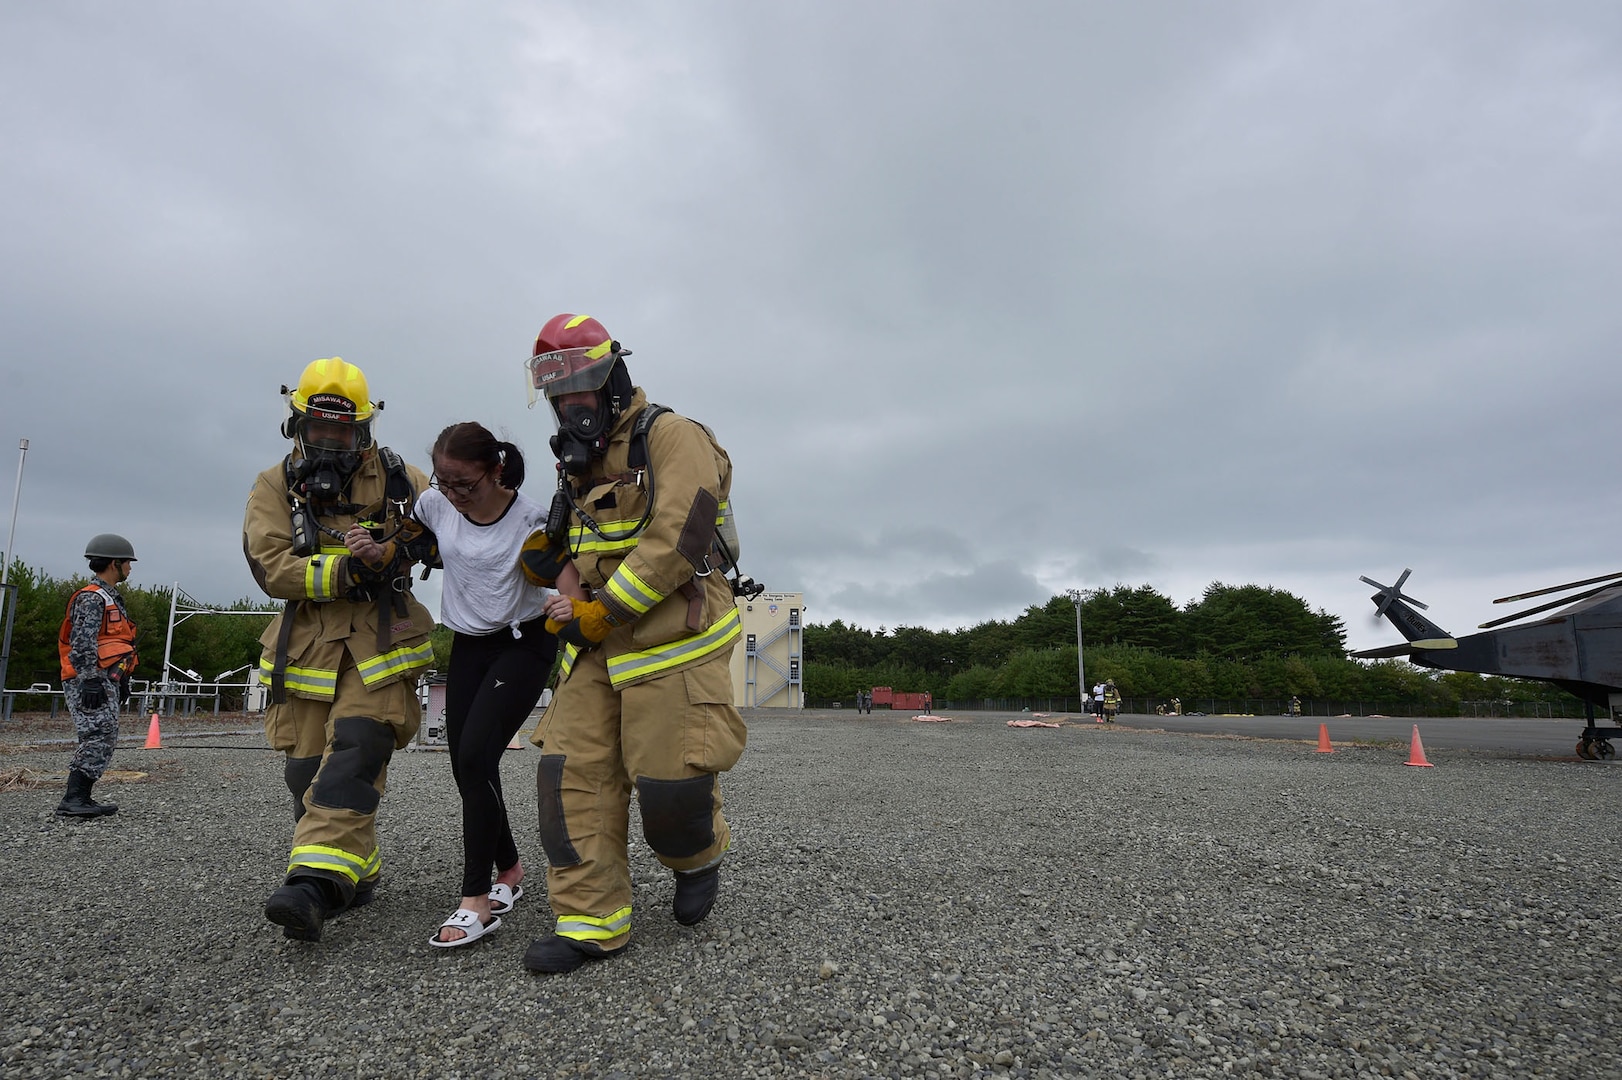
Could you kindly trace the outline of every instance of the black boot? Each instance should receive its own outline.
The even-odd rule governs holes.
[[[617,956],[623,951],[623,947],[608,953],[592,945],[592,951],[554,933],[546,937],[533,941],[526,951],[523,961],[525,968],[533,972],[551,974],[571,973],[589,960],[606,960]]]
[[[321,941],[322,927],[325,919],[343,908],[336,884],[329,884],[319,877],[311,876],[291,877],[270,895],[265,904],[265,913],[268,920],[284,927],[284,936],[296,940],[316,942]]]
[[[77,770],[69,770],[65,793],[56,810],[57,816],[85,817],[97,817],[117,813],[117,806],[109,803],[96,803],[91,796],[91,791],[94,781],[86,774]]]
[[[691,926],[703,921],[710,912],[717,897],[720,866],[715,866],[689,873],[677,872],[673,909],[674,917],[679,924]]]
[[[375,876],[357,883],[353,897],[343,910],[349,910],[369,905],[375,898],[375,894],[379,878]]]

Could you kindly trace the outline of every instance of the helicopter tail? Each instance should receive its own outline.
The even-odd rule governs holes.
[[[1371,598],[1376,606],[1376,617],[1384,616],[1403,636],[1408,644],[1354,653],[1351,655],[1367,658],[1391,657],[1411,654],[1413,649],[1457,649],[1457,642],[1449,633],[1419,613],[1416,609],[1427,607],[1423,603],[1402,594],[1401,587],[1411,571],[1406,568],[1393,586],[1387,586],[1365,576],[1359,579],[1379,590]]]

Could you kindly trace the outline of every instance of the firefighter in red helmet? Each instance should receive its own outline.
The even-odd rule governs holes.
[[[537,776],[541,838],[549,860],[548,895],[556,919],[554,932],[532,943],[523,962],[532,972],[568,973],[588,960],[618,956],[630,939],[633,897],[627,857],[629,802],[635,787],[645,841],[674,877],[672,912],[677,922],[692,926],[708,916],[718,893],[721,863],[731,843],[718,781],[745,749],[746,727],[733,702],[729,657],[740,632],[739,612],[724,571],[735,566],[737,550],[729,503],[731,461],[706,426],[655,405],[629,379],[624,350],[595,318],[563,313],[545,323],[526,363],[532,402],[544,395],[557,425],[552,445],[559,462],[559,488],[546,529],[532,534],[520,559],[530,580],[578,592],[548,600],[549,629],[558,633],[562,654],[561,684],[531,739],[542,751]]]

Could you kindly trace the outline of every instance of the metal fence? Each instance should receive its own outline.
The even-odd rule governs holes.
[[[155,712],[167,717],[178,716],[188,717],[203,713],[240,712],[251,693],[251,684],[202,684],[198,685],[146,683],[132,682],[132,695],[120,708],[121,714],[145,716]],[[53,719],[67,712],[63,691],[42,683],[23,689],[7,690],[0,694],[0,722],[9,721],[14,712],[48,712]]]
[[[1353,716],[1460,717],[1585,718],[1585,705],[1576,699],[1551,701],[1469,701],[1456,704],[1414,701],[1301,698],[1299,715],[1325,717]],[[938,699],[932,705],[934,712],[953,711],[1041,712],[1087,714],[1089,703],[1077,698],[1052,697],[1048,698],[990,698],[965,701]],[[1236,699],[1217,698],[1185,699],[1181,703],[1181,715],[1289,716],[1289,698],[1258,698]],[[1139,697],[1124,697],[1120,709],[1120,714],[1153,715],[1161,710],[1171,713],[1170,700]],[[855,709],[854,701],[842,699],[807,699],[807,708]]]

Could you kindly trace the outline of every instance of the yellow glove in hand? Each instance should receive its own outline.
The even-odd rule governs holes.
[[[538,529],[528,537],[522,546],[519,561],[524,576],[531,584],[551,588],[564,567],[572,558],[565,544],[554,545],[545,532]]]
[[[549,618],[544,625],[547,631],[555,634],[561,644],[572,644],[582,651],[594,648],[606,638],[612,626],[604,604],[600,601],[583,601],[571,598],[574,616],[572,620],[560,624]]]

